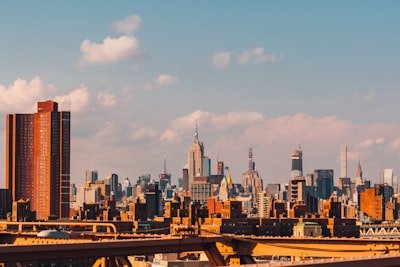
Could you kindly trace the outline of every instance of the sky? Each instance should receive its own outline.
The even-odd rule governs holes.
[[[113,173],[135,181],[140,174],[150,173],[154,179],[162,169],[164,156],[174,181],[181,176],[197,121],[200,139],[204,142],[206,155],[212,159],[212,169],[215,173],[217,158],[229,166],[234,182],[241,182],[241,172],[246,171],[248,148],[252,146],[256,165],[265,183],[286,183],[290,177],[291,153],[300,144],[303,150],[303,164],[306,173],[325,168],[333,169],[338,177],[340,144],[347,144],[349,151],[349,176],[353,177],[359,159],[366,177],[374,182],[380,182],[380,173],[386,168],[393,168],[396,175],[400,173],[400,122],[399,111],[400,89],[400,1],[394,1],[181,1],[122,1],[116,2],[105,1],[10,1],[2,3],[0,11],[0,120],[0,151],[5,150],[5,114],[34,112],[37,101],[52,99],[60,103],[62,110],[71,110],[71,180],[78,185],[82,184],[87,169],[98,169],[100,179]],[[4,183],[5,152],[0,154],[0,185]]]

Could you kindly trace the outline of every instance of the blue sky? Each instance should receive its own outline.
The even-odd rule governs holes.
[[[0,110],[1,114],[32,111],[34,103],[39,99],[55,98],[73,112],[72,147],[72,179],[81,183],[86,168],[97,168],[102,178],[112,172],[135,179],[140,174],[149,172],[155,177],[162,167],[163,155],[167,156],[169,169],[176,179],[186,162],[187,149],[191,142],[195,121],[199,122],[200,136],[206,144],[206,153],[215,160],[217,154],[231,167],[234,181],[240,181],[240,174],[246,167],[247,148],[252,146],[264,182],[285,182],[290,176],[290,154],[299,142],[303,145],[305,169],[330,168],[338,169],[339,144],[348,143],[350,174],[354,173],[356,161],[361,158],[367,176],[377,181],[382,168],[394,168],[397,174],[400,157],[400,124],[398,113],[400,56],[399,1],[251,1],[122,1],[117,4],[106,1],[44,1],[36,2],[12,1],[2,4],[0,19],[1,42],[0,47]],[[107,41],[113,49],[105,49]]]

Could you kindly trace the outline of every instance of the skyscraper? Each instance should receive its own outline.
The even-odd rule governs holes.
[[[227,177],[224,177],[221,182],[220,186],[219,187],[219,198],[221,201],[225,201],[229,200],[229,193],[228,182],[226,178]]]
[[[341,145],[340,148],[340,178],[347,178],[347,146],[345,145]]]
[[[98,171],[96,170],[86,170],[86,176],[85,181],[90,181],[88,182],[95,183],[98,179]]]
[[[183,188],[183,192],[184,191],[188,192],[189,190],[189,173],[188,168],[183,168],[182,171]]]
[[[355,183],[356,187],[364,184],[363,178],[363,174],[360,161],[359,162],[357,166],[355,177]]]
[[[33,200],[34,198],[34,175],[34,114],[8,114],[6,117],[6,188],[10,189],[12,201],[18,201],[20,198]]]
[[[194,136],[194,141],[189,150],[188,154],[188,158],[189,184],[189,188],[191,188],[191,184],[193,183],[193,178],[197,176],[203,176],[203,168],[204,150],[204,146],[202,142],[200,142],[197,128],[197,124]]]
[[[393,186],[393,169],[384,169],[383,176],[383,184],[386,184],[390,186]]]
[[[304,177],[300,176],[299,176],[294,179],[289,180],[288,200],[288,201],[292,202],[299,201],[305,201],[306,197],[306,181]]]
[[[317,186],[317,193],[319,198],[325,199],[329,199],[333,191],[333,186],[334,182],[333,181],[334,177],[334,173],[332,169],[324,169],[320,170],[315,170],[314,172],[314,176]]]
[[[298,177],[299,176],[303,176],[303,172],[302,155],[302,151],[300,145],[297,150],[295,150],[292,154],[292,178]]]
[[[168,184],[172,185],[171,184],[171,174],[167,172],[166,161],[166,157],[164,157],[163,171],[159,174],[159,183],[161,191],[165,192],[164,191]]]
[[[118,187],[118,175],[114,173],[112,173],[110,177],[110,191],[114,193],[115,197],[116,196],[119,194]]]
[[[257,205],[256,201],[258,197],[258,194],[263,191],[263,181],[255,167],[255,163],[253,160],[253,152],[252,148],[249,148],[248,157],[248,170],[242,174],[242,185],[246,194],[252,195],[253,197],[254,204]]]
[[[161,216],[162,210],[162,194],[160,190],[159,189],[159,185],[157,182],[153,182],[148,185],[146,189],[145,195],[147,210],[147,217],[152,219],[156,216]]]
[[[207,156],[205,156],[202,161],[203,166],[202,169],[202,176],[208,176],[208,178],[211,174],[211,159]]]
[[[12,200],[16,201],[22,198],[31,200],[31,209],[37,211],[37,219],[46,219],[51,215],[61,218],[65,218],[69,217],[70,194],[70,112],[66,111],[58,112],[58,103],[51,101],[38,102],[38,111],[33,114],[8,114],[6,118],[6,185],[11,191]]]

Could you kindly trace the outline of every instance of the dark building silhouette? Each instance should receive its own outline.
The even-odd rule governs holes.
[[[145,195],[147,211],[147,217],[151,219],[152,219],[156,216],[161,216],[162,214],[162,194],[160,190],[159,191],[159,187],[158,183],[152,183],[147,186]]]
[[[183,185],[183,190],[187,192],[189,191],[189,170],[187,168],[183,168],[185,169],[182,169],[182,173]]]
[[[12,207],[11,192],[9,189],[0,189],[0,219],[5,219],[7,218],[7,214],[12,211]]]
[[[314,178],[316,182],[317,186],[317,193],[319,198],[325,199],[329,199],[332,193],[334,188],[333,187],[334,171],[331,169],[322,169],[320,170],[315,170],[314,173]]]

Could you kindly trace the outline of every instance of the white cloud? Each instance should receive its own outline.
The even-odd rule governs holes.
[[[74,89],[70,92],[67,94],[61,96],[57,96],[54,98],[56,102],[58,102],[62,108],[62,109],[66,109],[71,111],[72,112],[79,112],[83,110],[89,103],[90,99],[90,95],[88,90],[86,86],[82,85],[80,85],[80,86]]]
[[[384,144],[385,140],[383,137],[379,137],[379,138],[372,139],[368,139],[363,141],[360,143],[359,143],[358,147],[362,149],[368,149],[372,147],[377,145],[381,145]]]
[[[239,55],[238,59],[238,63],[242,65],[247,64],[258,64],[263,63],[274,62],[279,60],[283,58],[282,54],[279,56],[274,54],[268,53],[266,53],[262,47],[255,47],[257,48],[248,49],[244,51]]]
[[[215,53],[212,57],[212,63],[216,68],[223,69],[229,67],[231,58],[231,52],[218,52],[220,53]]]
[[[159,134],[156,130],[146,127],[142,127],[140,128],[134,128],[133,132],[131,133],[130,138],[135,141],[136,141],[148,138],[152,139],[157,138]]]
[[[389,148],[391,150],[396,151],[400,151],[400,138],[395,139],[394,141],[390,143]]]
[[[98,93],[97,97],[101,105],[105,107],[112,107],[118,104],[118,100],[116,96],[108,90],[106,90],[106,91]]]
[[[133,57],[138,55],[140,50],[139,44],[137,40],[134,36],[122,36],[117,38],[107,37],[100,43],[93,42],[87,39],[83,41],[80,48],[82,55],[80,62],[82,65],[89,64],[103,63],[116,62],[128,58]]]
[[[177,81],[177,77],[171,75],[163,74],[161,75],[159,75],[156,80],[156,84],[159,86],[168,86],[176,83]]]
[[[113,23],[112,22],[112,27],[113,27],[115,31],[122,33],[129,34],[133,33],[135,31],[140,28],[141,21],[141,17],[138,15],[134,14],[129,16],[120,21],[117,21]]]
[[[151,82],[148,83],[142,86],[142,88],[146,91],[150,91],[155,89],[172,85],[178,82],[178,78],[175,76],[167,74],[161,74]]]
[[[261,47],[257,47],[251,48],[238,53],[231,51],[220,52],[216,53],[212,56],[211,61],[212,65],[217,68],[222,69],[228,68],[230,66],[232,57],[233,57],[237,63],[241,65],[254,64],[259,64],[264,63],[275,62],[283,59],[284,55],[280,55],[268,53]]]
[[[201,110],[197,110],[187,115],[180,117],[172,121],[167,129],[165,129],[160,138],[161,140],[173,143],[177,143],[181,141],[182,136],[189,133],[194,131],[197,122],[201,127],[206,128],[210,127],[216,130],[225,130],[231,127],[239,126],[249,124],[256,122],[259,122],[263,120],[263,115],[259,113],[255,112],[248,112],[244,111],[238,112],[230,112],[220,115]]]
[[[176,130],[178,129],[167,128],[160,136],[160,140],[162,141],[166,141],[166,142],[175,144],[180,142],[182,138],[180,133]]]
[[[45,85],[39,77],[35,77],[30,81],[19,79],[15,80],[13,84],[9,86],[0,85],[0,111],[7,112],[31,112],[33,107],[35,103],[41,100],[45,97],[54,93],[57,89],[52,85]]]
[[[20,113],[29,112],[35,112],[37,102],[47,100],[54,100],[60,104],[60,109],[67,109],[76,112],[81,111],[89,103],[89,93],[87,88],[83,84],[64,95],[57,95],[57,88],[51,84],[46,85],[41,79],[40,77],[35,77],[30,81],[19,79],[15,80],[13,84],[9,86],[0,85],[0,112],[4,112],[11,113],[16,112]]]
[[[321,118],[302,113],[297,113],[297,114],[285,116],[264,120],[260,123],[251,126],[245,131],[244,136],[247,140],[260,140],[269,144],[292,141],[294,144],[309,141],[319,142],[319,140],[324,140],[335,139],[346,134],[348,132],[352,130],[352,126],[351,122],[337,119],[335,116],[327,116]]]
[[[221,115],[213,116],[211,122],[214,127],[221,129],[238,125],[248,124],[258,122],[260,122],[264,120],[264,118],[262,114],[257,112],[230,112]]]

